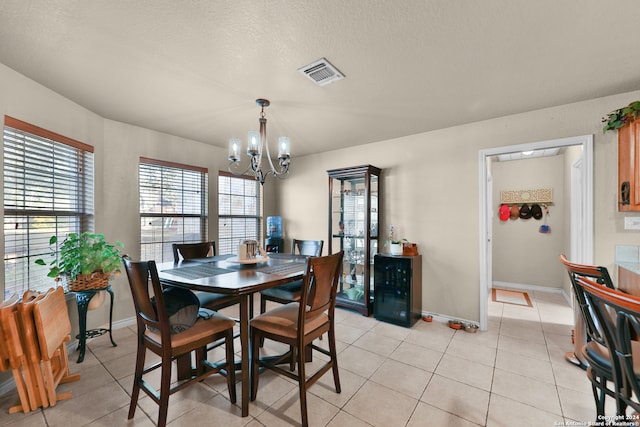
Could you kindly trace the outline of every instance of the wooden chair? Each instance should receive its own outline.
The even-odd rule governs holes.
[[[211,257],[216,255],[215,241],[209,241],[211,242],[172,244],[172,248],[174,257],[174,263],[178,263],[181,260],[189,260],[199,258]],[[216,311],[240,303],[240,298],[236,296],[210,292],[204,292],[196,291],[195,293],[200,302],[200,306],[212,310]]]
[[[38,298],[33,301],[33,314],[39,350],[42,361],[42,369],[49,406],[54,406],[58,400],[70,399],[72,395],[71,391],[57,394],[56,389],[59,384],[80,380],[80,374],[70,375],[66,343],[70,341],[71,325],[69,318],[65,295],[62,286],[48,291],[42,298]]]
[[[334,322],[336,295],[341,265],[344,253],[340,251],[339,253],[323,257],[315,257],[309,258],[302,286],[303,291],[299,302],[292,302],[278,307],[254,318],[250,323],[252,350],[252,376],[251,399],[256,400],[260,367],[266,368],[298,381],[302,422],[302,426],[308,426],[306,395],[307,389],[329,370],[333,371],[334,382],[337,394],[341,392],[338,369]],[[273,361],[261,360],[259,356],[260,348],[259,344],[262,337],[290,345],[291,350]],[[330,360],[307,379],[305,367],[305,350],[307,346],[328,356]],[[324,333],[328,333],[329,350],[314,345],[313,341]],[[283,369],[276,365],[286,362],[289,357],[297,362],[297,373]]]
[[[136,315],[138,343],[134,381],[128,416],[129,420],[134,417],[140,390],[144,391],[159,407],[157,426],[165,426],[170,395],[215,373],[225,373],[231,402],[236,403],[233,340],[233,320],[219,314],[215,313],[208,319],[199,318],[193,326],[183,332],[171,335],[164,298],[155,262],[133,262],[125,256],[123,260],[133,299]],[[172,362],[178,358],[190,357],[191,353],[195,353],[196,366],[189,377],[172,386],[171,381]],[[206,345],[224,338],[226,348],[226,359],[224,363],[213,364],[207,360]],[[161,382],[159,392],[144,379],[145,375],[159,368],[161,369]],[[147,349],[160,356],[160,362],[148,366],[144,366]],[[155,298],[155,309],[151,297]],[[151,282],[151,292],[148,286]]]
[[[592,307],[587,300],[578,280],[585,277],[594,280],[599,286],[613,289],[613,284],[606,268],[597,266],[569,262],[565,255],[561,253],[560,260],[568,272],[586,331],[586,342],[580,351],[582,356],[588,364],[587,375],[592,385],[592,389],[596,405],[597,415],[603,416],[605,409],[605,399],[607,395],[615,398],[619,391],[615,383],[614,370],[602,327],[597,321]]]
[[[31,407],[29,397],[29,393],[35,393],[35,387],[27,370],[26,358],[21,344],[17,318],[17,304],[19,301],[18,295],[14,294],[0,305],[0,368],[4,371],[10,369],[14,379],[19,398],[18,402],[11,406],[9,409],[10,414],[20,411],[27,413],[31,412]]]
[[[260,292],[260,313],[264,313],[266,310],[267,301],[270,301],[282,304],[299,301],[302,293],[302,279]],[[292,239],[292,253],[303,255],[310,257],[318,257],[322,255],[323,240],[304,240]]]
[[[632,408],[636,417],[640,409],[640,343],[637,339],[640,335],[640,298],[622,292],[617,290],[604,287],[585,277],[579,277],[577,282],[587,302],[593,309],[597,321],[602,327],[613,369],[613,377],[616,392],[613,397],[617,400],[617,415],[625,417],[628,406]],[[628,421],[626,417],[621,421]]]

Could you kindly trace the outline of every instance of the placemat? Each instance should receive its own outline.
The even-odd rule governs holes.
[[[195,265],[172,269],[164,270],[162,271],[176,276],[188,279],[196,279],[214,276],[234,272],[231,270],[225,269],[209,264],[199,264]]]
[[[290,274],[304,271],[305,267],[305,263],[297,262],[288,263],[271,266],[260,270],[262,272],[268,274],[272,274],[285,276]]]

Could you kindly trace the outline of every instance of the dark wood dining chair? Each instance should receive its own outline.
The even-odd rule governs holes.
[[[582,287],[577,281],[582,278],[589,278],[602,287],[610,289],[614,288],[613,284],[607,269],[604,267],[570,262],[565,255],[561,253],[560,260],[567,270],[580,311],[586,332],[586,342],[580,350],[582,356],[588,365],[586,369],[587,375],[592,385],[592,389],[596,406],[597,415],[603,416],[605,411],[605,397],[610,396],[615,398],[618,392],[614,379],[614,367],[609,356],[609,351],[602,326],[596,319],[593,308],[586,298]]]
[[[302,279],[262,291],[260,295],[260,313],[264,313],[266,310],[267,301],[270,301],[281,304],[286,304],[290,302],[295,302],[300,300],[302,285]],[[323,247],[323,240],[304,240],[292,239],[292,253],[312,257],[317,257],[321,256]]]
[[[171,334],[169,321],[163,293],[156,266],[155,261],[133,262],[125,256],[123,260],[133,299],[136,315],[138,341],[135,371],[128,418],[134,418],[140,390],[144,391],[159,407],[157,426],[166,426],[169,396],[215,373],[225,373],[231,402],[236,403],[233,339],[233,329],[235,322],[231,319],[214,312],[208,319],[199,318],[194,325],[182,332]],[[189,377],[172,386],[171,379],[172,362],[181,356],[190,358],[194,352],[196,365]],[[206,345],[222,339],[225,341],[226,357],[224,363],[213,364],[207,360]],[[160,389],[157,390],[145,380],[145,375],[159,368],[161,369]],[[145,360],[147,349],[161,357],[159,362],[145,366]]]
[[[597,320],[602,326],[613,369],[613,376],[616,392],[614,396],[617,404],[616,415],[627,417],[626,410],[630,407],[634,412],[635,418],[640,410],[640,343],[637,339],[640,335],[640,298],[625,293],[617,290],[604,287],[585,277],[578,278],[578,286],[581,287],[587,301],[592,308]],[[622,421],[629,421],[629,418],[621,418]],[[634,421],[627,425],[636,425]]]
[[[172,244],[172,248],[174,257],[174,263],[178,263],[182,260],[188,260],[211,257],[216,255],[215,241],[209,241],[200,243],[176,243]],[[200,306],[212,310],[217,311],[227,307],[240,303],[240,297],[218,293],[196,291],[195,294],[200,302]]]
[[[328,371],[332,369],[336,393],[341,393],[336,349],[334,319],[337,288],[344,251],[323,257],[309,257],[302,285],[303,292],[299,301],[283,305],[259,315],[250,322],[252,357],[252,376],[251,401],[256,399],[258,389],[260,368],[272,370],[298,382],[302,425],[308,426],[306,395],[307,389]],[[260,359],[260,348],[259,344],[261,337],[290,345],[290,351],[272,360]],[[305,366],[305,350],[306,346],[327,356],[329,360],[311,376],[307,378]],[[328,332],[328,350],[313,344],[313,340]],[[284,369],[277,365],[286,363],[292,359],[296,362],[297,372]]]

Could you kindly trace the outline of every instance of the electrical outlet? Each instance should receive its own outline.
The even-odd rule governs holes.
[[[627,230],[640,230],[640,217],[633,216],[635,217],[624,217],[624,229]]]

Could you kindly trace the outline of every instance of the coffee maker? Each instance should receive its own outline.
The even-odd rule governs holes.
[[[282,229],[282,220],[281,216],[267,216],[266,232],[265,247],[266,252],[275,253],[279,253],[284,251],[284,245]]]

